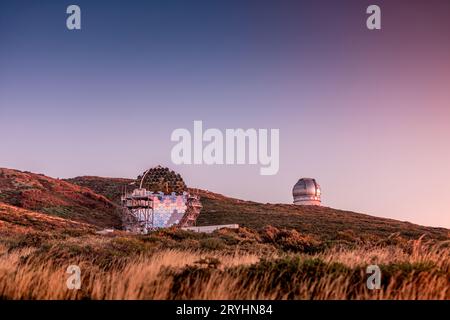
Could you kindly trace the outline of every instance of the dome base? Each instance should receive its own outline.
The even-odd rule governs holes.
[[[297,200],[299,201],[294,201],[294,204],[297,205],[310,205],[321,206],[321,201],[319,200]]]

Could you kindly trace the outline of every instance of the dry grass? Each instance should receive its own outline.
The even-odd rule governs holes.
[[[115,206],[122,185],[127,180],[85,177],[69,181],[83,186],[35,174],[0,168],[0,291],[0,299],[282,299],[450,299],[450,235],[448,229],[432,228],[323,207],[307,207],[282,204],[262,204],[234,199],[200,190],[204,208],[198,220],[199,224],[219,224],[238,223],[242,226],[237,230],[221,230],[211,234],[193,233],[175,229],[163,229],[141,236],[118,232],[102,236],[95,233],[95,227],[109,227],[120,220]],[[378,264],[382,272],[381,290],[367,290],[366,266]],[[69,276],[66,272],[68,265],[78,265],[83,273],[81,290],[67,290],[66,282]],[[91,188],[105,197],[96,194],[85,187]]]
[[[236,253],[228,254],[217,252],[169,250],[161,250],[148,255],[141,254],[130,259],[123,265],[107,269],[83,258],[73,258],[65,264],[48,259],[43,263],[37,264],[26,258],[34,255],[37,249],[28,248],[11,251],[6,247],[0,247],[0,297],[8,299],[450,299],[450,249],[444,244],[430,246],[420,241],[414,241],[409,253],[396,247],[351,249],[341,250],[334,249],[314,255],[302,254],[287,254],[262,257],[255,254]],[[380,265],[383,275],[383,284],[380,290],[369,291],[366,287],[365,267],[373,263]],[[82,271],[82,289],[77,291],[68,290],[66,286],[67,275],[65,271],[69,264],[79,265]]]

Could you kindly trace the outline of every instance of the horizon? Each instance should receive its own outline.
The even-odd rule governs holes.
[[[450,149],[447,144],[450,133],[450,44],[448,40],[450,1],[376,1],[382,9],[382,30],[367,31],[365,10],[371,1],[350,0],[343,4],[328,0],[299,2],[284,0],[274,3],[269,1],[185,2],[177,0],[148,2],[139,1],[126,7],[119,1],[76,1],[82,12],[82,30],[70,31],[66,28],[66,8],[72,1],[7,1],[0,2],[0,137],[0,167],[42,173],[51,177],[70,178],[86,175],[105,177],[135,177],[148,168],[161,164],[181,174],[187,184],[236,198],[265,203],[292,203],[292,188],[301,176],[315,178],[322,188],[322,205],[427,226],[450,228]],[[174,165],[171,160],[171,133],[178,128],[192,128],[194,120],[201,120],[206,128],[280,129],[279,171],[274,176],[260,176],[258,165]]]
[[[43,175],[55,179],[66,180],[78,178],[88,178],[115,179],[123,179],[136,180],[137,176],[135,177],[102,176],[94,175],[80,175],[68,177],[53,177],[48,175],[43,172],[34,172],[12,168],[4,168],[0,167],[2,169],[16,170],[24,173],[29,172],[33,174]],[[450,227],[431,225],[417,223],[407,220],[401,220],[388,217],[379,216],[376,213],[360,212],[354,210],[343,208],[339,208],[326,205],[322,201],[321,207],[326,207],[338,210],[352,212],[359,214],[371,216],[379,218],[390,219],[396,220],[401,222],[405,222],[432,228],[441,228],[450,230]],[[257,201],[236,197],[234,197],[216,190],[211,190],[196,186],[192,186],[186,183],[188,188],[195,189],[199,189],[203,191],[209,192],[227,197],[228,198],[259,203],[264,204],[272,204],[295,205],[292,200],[290,203],[282,202],[268,202],[264,203]],[[156,165],[157,166],[167,167],[161,164]],[[170,167],[167,168],[179,173]],[[307,177],[300,177],[303,178],[309,178]],[[140,173],[144,172],[144,170],[141,172]],[[181,176],[183,176],[180,172]]]

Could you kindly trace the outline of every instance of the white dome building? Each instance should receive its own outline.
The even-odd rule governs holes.
[[[299,205],[316,205],[321,206],[321,191],[320,186],[315,179],[309,178],[302,178],[293,186],[293,192],[294,204]]]

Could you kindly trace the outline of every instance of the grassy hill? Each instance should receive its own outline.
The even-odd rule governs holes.
[[[13,206],[43,213],[51,216],[55,216],[89,224],[102,228],[111,227],[120,228],[121,224],[121,220],[119,207],[114,203],[105,197],[94,192],[90,189],[61,180],[45,176],[45,175],[8,169],[0,168],[0,203],[8,204]]]
[[[380,241],[393,236],[408,239],[416,239],[423,235],[439,240],[448,240],[450,230],[443,228],[434,228],[421,226],[407,222],[403,222],[390,219],[376,217],[364,214],[324,207],[290,205],[292,204],[265,204],[231,198],[212,192],[195,189],[195,192],[199,193],[202,199],[203,209],[197,221],[197,225],[231,224],[236,223],[241,226],[257,230],[270,226],[280,229],[293,229],[301,233],[311,235],[323,241],[364,242],[373,241]],[[115,202],[119,203],[120,193],[124,186],[135,180],[128,179],[104,178],[92,177],[79,177],[67,180],[72,183],[89,188]]]
[[[239,223],[242,227],[236,230],[224,229],[210,234],[188,232],[175,228],[158,230],[145,235],[136,235],[121,231],[103,234],[94,231],[120,221],[117,211],[122,187],[132,181],[127,179],[80,177],[64,181],[36,174],[5,169],[0,169],[0,299],[446,299],[450,299],[450,246],[449,229],[431,228],[398,221],[324,207],[307,207],[284,204],[264,204],[230,198],[216,193],[200,190],[204,209],[198,220],[198,224]],[[67,265],[81,265],[83,272],[82,290],[66,290]],[[382,271],[381,290],[367,290],[366,266],[377,263]]]
[[[28,210],[12,206],[0,202],[0,236],[5,237],[19,235],[24,235],[39,232],[56,232],[63,233],[69,231],[93,232],[95,230],[91,225],[70,220]]]
[[[109,178],[90,176],[82,176],[78,177],[64,180],[72,184],[73,184],[90,189],[96,193],[104,196],[115,203],[119,205],[121,196],[124,188],[128,188],[128,190],[132,190],[133,186],[128,185],[136,181],[133,179],[119,178]]]
[[[416,239],[423,235],[436,240],[447,240],[449,236],[449,229],[426,227],[409,223],[326,207],[302,206],[287,204],[265,204],[231,198],[212,192],[196,189],[202,198],[203,208],[196,225],[232,224],[237,222],[240,226],[260,231],[269,226],[282,230],[295,230],[300,233],[312,236],[321,241],[357,242],[361,243],[383,241],[393,236],[406,239]],[[8,169],[0,169],[0,202],[49,215],[89,224],[101,228],[121,228],[120,209],[120,196],[124,188],[135,180],[120,178],[106,178],[89,176],[63,180],[51,178],[43,175]]]
[[[426,235],[431,238],[442,240],[448,239],[450,230],[443,228],[436,228],[420,226],[415,224],[358,213],[326,207],[310,206],[302,206],[290,204],[265,204],[228,198],[220,195],[204,191],[200,193],[202,198],[203,210],[197,221],[198,225],[237,223],[248,228],[259,229],[268,225],[284,229],[294,229],[301,233],[311,234],[323,240],[367,241],[384,239],[394,234],[407,239],[416,239],[422,235]]]

